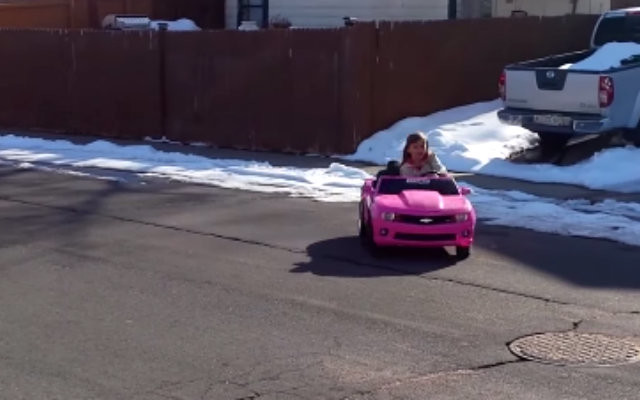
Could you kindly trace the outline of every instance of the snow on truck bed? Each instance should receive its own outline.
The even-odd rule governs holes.
[[[640,44],[631,42],[614,42],[605,44],[596,51],[590,56],[574,64],[566,64],[560,67],[560,69],[566,69],[590,71],[605,71],[614,68],[620,67],[623,60],[636,55],[640,56]]]

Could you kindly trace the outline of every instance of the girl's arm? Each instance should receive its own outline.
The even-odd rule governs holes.
[[[428,160],[430,166],[432,170],[433,171],[438,173],[439,174],[444,174],[448,173],[446,168],[441,162],[435,153],[431,152],[429,155]]]
[[[399,168],[401,177],[402,176],[409,177],[417,176],[419,175],[413,167],[406,163],[403,163]]]

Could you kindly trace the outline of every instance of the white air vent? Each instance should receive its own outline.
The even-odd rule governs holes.
[[[151,28],[151,21],[149,17],[144,15],[128,15],[110,14],[103,19],[102,26],[104,29],[127,30],[146,30]]]

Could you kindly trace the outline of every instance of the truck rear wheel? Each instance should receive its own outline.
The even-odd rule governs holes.
[[[539,139],[540,139],[539,144],[543,156],[551,156],[556,154],[560,152],[564,149],[570,139],[560,134],[548,133],[538,133]]]
[[[636,147],[640,147],[640,123],[637,128],[633,129],[626,130],[623,134],[623,137],[625,141],[632,144]]]

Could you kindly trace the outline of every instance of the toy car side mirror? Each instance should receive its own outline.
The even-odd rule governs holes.
[[[472,192],[473,191],[469,188],[467,187],[460,187],[460,194],[465,196],[471,194]]]
[[[363,193],[369,193],[373,191],[373,181],[369,180],[365,180],[364,184],[362,189]]]

